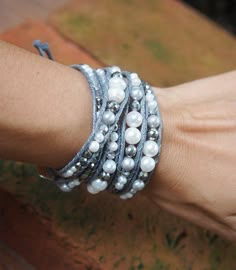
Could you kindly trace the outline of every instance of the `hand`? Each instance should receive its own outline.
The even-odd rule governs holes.
[[[155,89],[159,102],[163,120],[163,138],[160,161],[150,182],[143,193],[160,206],[171,212],[206,228],[213,230],[227,238],[236,240],[236,71],[166,89]]]

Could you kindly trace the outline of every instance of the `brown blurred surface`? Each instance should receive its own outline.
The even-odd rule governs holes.
[[[66,3],[69,0],[0,0],[0,33],[4,32],[8,28],[15,26],[23,22],[28,19],[46,19],[49,13]]]

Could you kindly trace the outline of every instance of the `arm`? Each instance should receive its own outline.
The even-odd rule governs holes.
[[[236,133],[236,73],[232,72],[224,75],[218,76],[163,90],[155,89],[160,104],[164,125],[162,151],[159,165],[155,170],[152,180],[143,193],[160,206],[195,223],[218,232],[229,238],[236,238],[236,151],[235,143]],[[92,107],[90,93],[86,81],[79,72],[54,62],[44,59],[2,42],[0,42],[0,68],[1,72],[0,81],[0,110],[0,158],[20,160],[41,166],[62,167],[71,159],[86,140],[92,128]]]

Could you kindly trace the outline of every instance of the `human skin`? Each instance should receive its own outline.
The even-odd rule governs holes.
[[[236,240],[236,71],[164,89],[154,88],[159,103],[163,121],[163,139],[160,160],[148,185],[141,193],[159,206],[198,225],[216,232],[231,240]],[[88,85],[82,74],[73,69],[52,61],[45,59],[6,43],[0,41],[0,132],[0,158],[15,160],[36,164],[42,172],[44,167],[61,168],[72,158],[85,142],[92,129],[92,100]]]

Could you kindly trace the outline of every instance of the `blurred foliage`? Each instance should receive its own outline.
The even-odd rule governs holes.
[[[196,8],[209,17],[219,23],[228,30],[235,34],[236,34],[236,0],[184,0],[184,2],[185,2]]]

